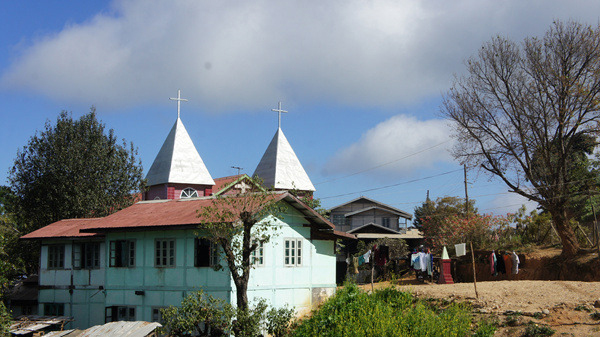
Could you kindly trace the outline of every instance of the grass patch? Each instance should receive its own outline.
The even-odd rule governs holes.
[[[377,290],[370,295],[360,289],[354,284],[347,284],[317,310],[313,312],[311,317],[299,322],[293,334],[295,336],[345,336],[349,337],[392,336],[467,336],[477,332],[481,336],[491,336],[490,331],[495,331],[495,325],[486,323],[480,324],[476,331],[472,331],[472,322],[471,309],[470,305],[459,303],[439,303],[442,301],[419,300],[410,293],[388,288]]]
[[[532,322],[529,322],[527,327],[523,336],[526,337],[541,337],[552,336],[555,332],[555,330],[554,330],[548,326],[544,325],[539,325]]]

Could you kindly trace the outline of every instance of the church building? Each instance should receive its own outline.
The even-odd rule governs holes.
[[[200,289],[211,295],[222,298],[235,305],[235,287],[225,260],[218,247],[202,237],[197,228],[202,220],[196,215],[205,207],[212,206],[216,196],[243,197],[243,193],[261,187],[253,186],[247,174],[213,179],[189,135],[179,115],[179,103],[184,100],[178,94],[178,116],[147,174],[148,188],[140,202],[103,218],[69,219],[61,220],[23,236],[24,240],[40,240],[42,245],[40,262],[38,308],[39,314],[73,316],[70,328],[84,328],[112,321],[160,321],[160,309],[172,305],[179,305],[185,296]],[[249,300],[263,298],[276,308],[286,304],[295,307],[298,313],[306,312],[336,290],[336,267],[335,240],[355,237],[336,230],[334,225],[287,191],[294,188],[305,195],[312,195],[315,189],[282,131],[279,127],[254,173],[263,179],[265,188],[274,188],[273,199],[282,203],[285,212],[272,220],[274,235],[270,242],[258,248],[253,256],[254,267],[248,286]],[[214,268],[217,264],[225,267],[217,272]],[[278,113],[284,112],[279,104]]]

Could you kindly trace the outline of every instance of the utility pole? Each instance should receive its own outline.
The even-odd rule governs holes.
[[[466,199],[465,206],[466,220],[468,225],[469,217],[469,200],[468,196],[467,179],[467,175],[466,164],[463,164],[464,171],[464,175],[465,197],[465,201]],[[473,248],[472,241],[470,241],[470,245],[472,258],[473,273],[474,281],[474,288],[476,297],[478,300],[478,294],[476,284],[476,269],[475,265],[474,252]]]

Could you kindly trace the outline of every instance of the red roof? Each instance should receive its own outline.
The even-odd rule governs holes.
[[[198,210],[208,206],[214,206],[215,197],[205,197],[203,198],[143,201],[103,218],[62,220],[23,236],[22,239],[32,239],[70,237],[95,236],[103,232],[142,229],[146,230],[183,227],[193,227],[205,221],[221,221],[217,219],[203,219],[198,217]],[[291,205],[300,211],[317,230],[332,233],[336,236],[355,237],[350,235],[342,235],[334,229],[334,225],[289,193],[274,193],[269,197],[273,201],[279,201],[284,199]],[[249,197],[226,197],[233,201],[229,203],[217,203],[222,209],[233,208],[232,204],[236,204],[236,200],[244,201],[247,206]],[[248,206],[248,210],[256,210],[262,206],[257,204]],[[233,218],[228,220],[230,223],[238,219]],[[64,229],[68,225],[68,230]]]
[[[87,227],[95,222],[104,218],[82,218],[80,219],[67,219],[56,222],[25,235],[20,238],[25,239],[55,238],[95,237],[104,235],[103,234],[95,233],[83,233],[79,230]]]
[[[218,178],[214,179],[215,184],[212,188],[214,194],[218,192],[222,189],[226,187],[240,178],[246,174],[240,174],[238,175],[230,176]]]

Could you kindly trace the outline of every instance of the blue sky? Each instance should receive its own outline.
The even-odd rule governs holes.
[[[482,43],[499,34],[517,40],[544,33],[554,19],[572,19],[591,24],[599,22],[600,1],[425,1],[166,1],[144,0],[112,1],[4,1],[0,13],[0,183],[4,184],[17,152],[47,120],[54,121],[61,110],[71,111],[76,118],[94,106],[100,119],[120,137],[135,143],[146,173],[176,118],[176,103],[168,100],[179,90],[190,101],[182,104],[182,119],[213,178],[236,174],[232,166],[244,167],[243,173],[252,174],[277,128],[277,114],[271,111],[280,100],[289,113],[282,115],[282,128],[310,177],[324,206],[331,207],[364,195],[412,213],[414,207],[424,201],[428,189],[432,198],[448,195],[464,196],[462,167],[448,153],[453,144],[448,123],[438,115],[442,96],[451,85],[453,76],[464,72],[464,60],[475,53]],[[473,170],[469,172],[469,193],[483,212],[500,214],[515,211],[524,200],[511,193],[499,182]]]

